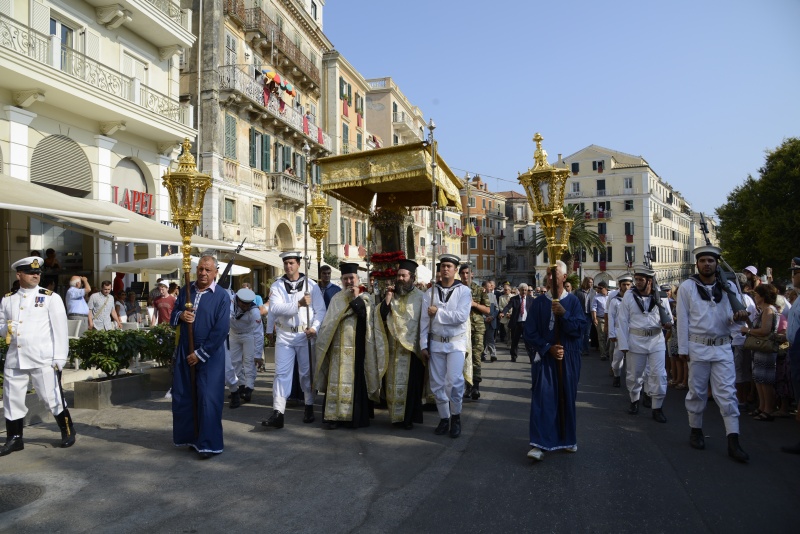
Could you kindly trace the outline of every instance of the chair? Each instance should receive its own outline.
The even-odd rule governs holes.
[[[81,337],[82,331],[83,319],[67,319],[68,327],[68,337],[71,339],[77,339]]]

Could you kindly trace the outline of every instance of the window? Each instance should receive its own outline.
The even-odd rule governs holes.
[[[580,191],[580,183],[576,181],[571,183],[571,191],[574,193],[579,193]]]
[[[296,235],[301,235],[303,232],[303,220],[301,216],[297,215],[296,218]]]
[[[347,124],[343,124],[342,127],[342,143],[346,145],[349,144],[349,127]]]
[[[577,162],[575,162],[571,164],[571,170],[573,175],[577,175],[579,172],[579,163]]]
[[[482,209],[486,210],[487,207],[486,200],[484,197],[482,200]]]
[[[606,194],[606,184],[604,179],[598,179],[597,182],[597,196],[605,196]]]
[[[598,223],[598,231],[597,229],[598,234],[605,235],[607,232],[607,223],[602,222],[604,223]]]
[[[486,237],[485,236],[482,240],[482,247],[484,250],[488,249],[488,241]]]
[[[625,200],[624,203],[624,210],[627,211],[633,211],[634,209],[634,201],[632,200]]]
[[[493,238],[489,240],[489,248],[490,250],[494,250],[495,248],[495,239]]]
[[[393,146],[395,146],[399,145],[399,139],[398,135],[394,134],[393,137]]]
[[[249,163],[251,167],[258,168],[260,161],[260,150],[261,136],[257,132],[255,128],[251,127],[249,130]]]
[[[262,221],[263,219],[262,211],[262,207],[255,204],[252,208],[252,226],[255,228],[261,228],[263,225]]]
[[[604,170],[604,160],[600,160],[596,161],[593,161],[593,170],[599,172],[597,173],[602,173]]]
[[[262,153],[261,157],[260,166],[261,170],[265,172],[270,172],[270,168],[271,156],[270,152],[271,148],[271,141],[270,136],[266,134],[261,134],[261,145]]]
[[[236,223],[236,201],[229,198],[224,198],[224,222],[231,223]]]
[[[627,177],[623,178],[623,185],[624,189],[631,190],[633,189],[633,178],[631,177]]]
[[[356,146],[359,151],[363,150],[362,149],[363,140],[363,136],[361,133],[357,133],[356,142]]]
[[[475,197],[470,196],[469,199],[469,207],[476,207],[476,201]]]
[[[477,249],[477,238],[475,237],[470,237],[469,240],[469,248],[475,250],[473,249]]]
[[[657,253],[657,247],[653,246],[652,245],[650,252],[651,256],[650,260],[653,262],[656,262],[657,260],[657,256],[656,251]]]
[[[524,230],[518,230],[517,235],[517,242],[519,245],[523,245],[525,241],[524,232]]]
[[[317,3],[312,0],[311,5],[311,15],[314,20],[317,20]]]
[[[634,235],[634,222],[625,222],[625,235]]]
[[[226,113],[225,118],[225,131],[224,154],[225,158],[233,159],[237,159],[236,148],[236,133],[237,121],[236,117]]]
[[[232,34],[226,31],[225,38],[226,43],[225,48],[224,65],[237,65],[237,38]]]
[[[611,251],[611,247],[608,247],[599,249],[595,248],[593,250],[593,262],[601,262],[605,261],[610,262],[612,261],[611,257],[612,255]]]

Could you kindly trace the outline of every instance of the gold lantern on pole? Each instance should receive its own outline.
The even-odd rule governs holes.
[[[186,298],[185,309],[190,312],[193,308],[190,285],[191,269],[191,238],[195,229],[201,222],[202,213],[205,195],[212,183],[211,176],[197,172],[195,160],[190,151],[191,145],[187,137],[183,143],[183,151],[179,158],[177,171],[171,172],[168,168],[162,180],[169,193],[172,221],[178,228],[182,238],[181,252],[185,284]],[[195,434],[199,434],[199,424],[197,408],[197,393],[195,367],[191,365],[190,370],[192,388],[193,410],[195,429]],[[194,351],[194,344],[192,323],[187,323],[188,345],[190,355]]]
[[[317,248],[317,258],[318,276],[321,265],[322,257],[322,244],[329,231],[329,223],[332,207],[328,205],[326,196],[318,191],[317,189],[313,189],[311,195],[311,201],[308,206],[309,220],[309,232],[311,237],[315,239]]]
[[[567,247],[573,221],[565,219],[563,207],[565,186],[570,170],[550,165],[547,160],[547,154],[541,145],[543,138],[540,133],[536,133],[533,140],[536,144],[534,155],[535,164],[526,173],[519,175],[518,179],[525,189],[528,201],[536,220],[541,226],[547,242],[547,248],[552,276],[551,289],[554,303],[560,299],[556,281],[557,275],[557,262]],[[557,361],[558,380],[558,410],[559,432],[563,438],[565,432],[566,395],[563,376],[563,360]],[[554,338],[556,346],[560,344],[559,322],[556,318],[554,322]]]

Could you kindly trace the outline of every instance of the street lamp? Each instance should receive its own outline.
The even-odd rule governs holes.
[[[534,219],[539,222],[545,235],[552,276],[551,288],[554,301],[558,301],[559,297],[556,281],[558,259],[567,247],[573,221],[564,217],[563,207],[565,183],[569,175],[569,169],[554,167],[548,163],[546,151],[541,147],[543,137],[537,132],[532,140],[537,144],[534,154],[535,166],[518,177],[526,192],[529,205],[533,211]],[[565,410],[566,396],[563,377],[563,361],[558,359],[558,387],[559,403],[558,408],[559,430],[561,437],[565,432]],[[554,324],[554,333],[555,343],[560,343],[559,323],[557,319]]]
[[[317,257],[318,277],[321,265],[322,257],[322,242],[329,230],[329,223],[332,207],[328,205],[326,196],[319,192],[315,187],[311,186],[311,202],[307,205],[309,221],[309,234],[315,239],[317,247]],[[309,145],[305,143],[302,150],[306,158],[307,166],[308,183],[310,184],[312,180],[311,172],[310,149]]]
[[[193,308],[190,285],[191,269],[191,240],[195,227],[200,225],[205,195],[212,183],[211,176],[197,172],[195,160],[190,151],[191,145],[188,138],[184,138],[182,155],[178,158],[178,171],[172,172],[168,169],[162,178],[163,184],[168,190],[173,223],[177,226],[182,238],[181,250],[182,254],[182,266],[184,274],[186,297],[185,307],[189,312]],[[190,366],[190,373],[192,388],[193,410],[195,429],[195,434],[199,434],[199,423],[197,409],[197,397],[196,374],[195,366]],[[194,353],[193,323],[186,323],[187,329],[189,354]]]

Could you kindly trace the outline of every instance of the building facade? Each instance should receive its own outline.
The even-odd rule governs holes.
[[[461,192],[461,201],[464,208],[462,224],[464,229],[474,229],[475,236],[466,236],[462,242],[461,261],[469,261],[473,268],[474,275],[477,279],[502,278],[505,274],[505,258],[506,254],[504,245],[506,222],[507,218],[505,213],[506,199],[501,194],[489,192],[487,184],[477,175],[471,179],[465,180],[465,187]]]
[[[5,278],[12,279],[6,268],[10,262],[33,251],[53,248],[62,267],[58,285],[64,284],[74,274],[110,279],[109,264],[162,253],[156,243],[143,237],[142,228],[155,228],[147,223],[170,222],[169,201],[160,178],[175,159],[180,140],[196,138],[193,105],[180,96],[180,53],[193,45],[192,11],[170,1],[155,3],[139,0],[124,0],[117,4],[91,1],[0,0],[0,69],[0,167],[3,177],[36,184],[64,196],[57,209],[47,210],[41,205],[49,195],[32,195],[26,210],[0,209],[0,218],[10,237],[0,256]],[[75,217],[69,222],[55,215],[69,213],[72,199],[83,199],[86,218]],[[130,220],[127,236],[104,230],[97,214],[107,214],[106,225]]]
[[[522,283],[540,285],[541,274],[537,280],[537,257],[534,253],[533,248],[538,227],[534,222],[533,213],[528,203],[526,195],[515,191],[507,191],[499,193],[505,200],[506,229],[504,242],[506,254],[505,260],[506,266],[506,278],[512,285],[516,286]]]
[[[585,251],[585,261],[576,261],[575,267],[580,276],[592,276],[596,282],[614,280],[628,269],[628,264],[641,264],[648,252],[660,284],[679,283],[692,273],[693,259],[689,256],[693,246],[694,228],[690,204],[652,169],[644,158],[597,146],[591,145],[563,159],[559,156],[557,166],[566,166],[571,172],[565,187],[565,203],[576,205],[607,245],[604,250]]]
[[[390,77],[367,79],[369,90],[366,96],[366,113],[373,139],[382,147],[418,142],[424,140],[426,135],[425,131],[426,123],[422,111],[410,102]]]

